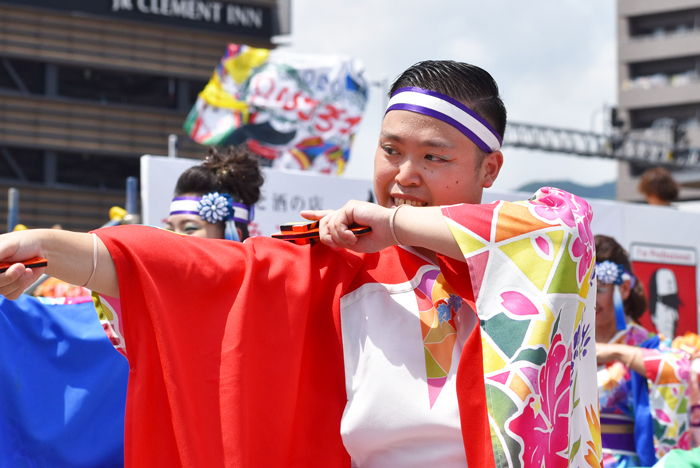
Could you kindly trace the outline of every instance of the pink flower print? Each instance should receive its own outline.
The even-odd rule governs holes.
[[[575,227],[575,221],[572,209],[573,204],[571,199],[572,195],[554,188],[547,187],[541,189],[537,192],[536,199],[532,201],[536,205],[534,208],[536,214],[540,217],[553,222],[561,219],[568,227]]]
[[[577,221],[578,236],[574,241],[572,245],[572,254],[575,259],[581,257],[578,269],[578,279],[579,283],[582,281],[592,262],[593,257],[594,241],[592,233],[590,229],[590,224],[584,221],[585,222]]]
[[[661,421],[661,423],[666,424],[666,425],[671,423],[671,418],[667,415],[665,411],[661,409],[656,409],[655,411],[655,415],[657,420]]]
[[[559,192],[567,201],[572,212],[575,217],[587,217],[589,222],[592,218],[592,211],[589,204],[583,199],[577,196],[559,189],[551,189]]]
[[[509,312],[517,317],[535,316],[539,314],[539,311],[533,302],[520,292],[514,291],[506,291],[501,294],[502,306]]]
[[[576,220],[579,219],[583,221],[584,225],[589,226],[592,219],[592,211],[589,204],[584,200],[574,195],[556,188],[546,187],[539,190],[531,202],[534,206],[535,214],[540,217],[551,222],[555,222],[559,219],[566,225],[572,228],[576,226]]]
[[[550,348],[545,364],[541,367],[538,380],[540,394],[531,394],[526,401],[522,412],[508,422],[508,429],[524,442],[522,455],[524,468],[540,468],[544,465],[548,468],[566,468],[568,464],[567,452],[569,440],[569,420],[571,369],[569,362],[571,355],[562,341],[561,335],[557,333]]]
[[[690,431],[685,431],[680,438],[678,442],[678,448],[682,449],[683,450],[690,450],[691,448],[691,440]]]
[[[690,359],[679,358],[676,362],[677,366],[677,375],[680,381],[685,382],[689,382],[691,377],[690,374]]]
[[[544,255],[545,257],[549,257],[551,252],[550,251],[550,246],[546,239],[542,236],[538,236],[535,240],[537,246]]]

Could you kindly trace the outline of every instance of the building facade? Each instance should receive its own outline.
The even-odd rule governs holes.
[[[227,44],[233,42],[272,49],[272,37],[289,33],[289,0],[260,0],[248,2],[181,0],[0,0],[0,193],[12,186],[20,189],[20,222],[31,228],[46,227],[59,223],[65,228],[83,231],[96,228],[108,220],[108,208],[114,205],[124,206],[125,177],[139,175],[139,157],[144,154],[167,155],[169,134],[179,136],[178,157],[203,158],[207,149],[189,140],[182,129],[185,118],[224,52]],[[0,210],[0,231],[4,231],[7,209]],[[0,194],[0,208],[6,197]]]
[[[618,57],[618,116],[621,124],[620,131],[631,137],[657,140],[674,143],[679,152],[685,147],[700,147],[700,0],[617,0]],[[620,162],[617,186],[617,199],[631,201],[640,201],[644,198],[637,191],[638,177],[648,166]],[[681,191],[681,199],[700,199],[700,190],[684,187]],[[679,181],[700,180],[700,176],[689,176],[678,173]]]

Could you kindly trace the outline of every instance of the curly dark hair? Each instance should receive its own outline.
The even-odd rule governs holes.
[[[212,192],[221,192],[228,193],[234,200],[249,206],[253,205],[260,199],[260,188],[264,181],[262,173],[260,169],[258,156],[251,151],[244,145],[230,146],[225,154],[222,154],[214,148],[209,149],[207,157],[200,165],[191,167],[181,174],[177,182],[174,195],[178,197],[186,194],[191,194],[200,196]],[[236,222],[237,227],[241,229],[244,239],[248,237],[249,233],[246,225]]]
[[[674,179],[669,171],[661,167],[656,167],[645,171],[641,176],[638,188],[640,192],[646,195],[653,195],[666,202],[677,201],[679,194],[679,185]]]
[[[596,262],[602,262],[608,260],[623,266],[628,272],[633,273],[628,254],[617,242],[614,238],[602,235],[594,236],[596,251]],[[643,286],[640,281],[636,281],[633,289],[632,289],[628,298],[624,300],[624,304],[625,314],[633,320],[638,323],[640,318],[644,313],[647,307],[647,303]]]

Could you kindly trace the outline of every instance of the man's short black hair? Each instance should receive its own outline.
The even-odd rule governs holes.
[[[389,96],[393,95],[399,88],[414,86],[444,94],[462,102],[484,119],[503,137],[505,132],[507,116],[506,108],[499,95],[499,88],[491,75],[480,67],[462,62],[448,61],[423,61],[412,66],[405,71],[396,79],[391,88]]]

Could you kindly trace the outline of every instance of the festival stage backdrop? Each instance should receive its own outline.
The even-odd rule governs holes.
[[[194,141],[206,145],[222,146],[245,143],[256,153],[273,161],[273,167],[316,171],[331,174],[342,174],[348,159],[351,142],[359,126],[368,96],[368,84],[363,66],[358,60],[347,57],[300,54],[286,51],[254,48],[244,45],[230,44],[206,87],[200,94],[184,125],[185,129]]]
[[[682,335],[689,331],[694,333],[698,333],[697,306],[696,270],[697,265],[695,249],[672,246],[664,246],[636,243],[632,243],[630,250],[630,256],[635,277],[643,284],[648,304],[647,310],[640,320],[641,324],[647,329],[663,333],[666,338]],[[650,311],[654,311],[653,317]]]

